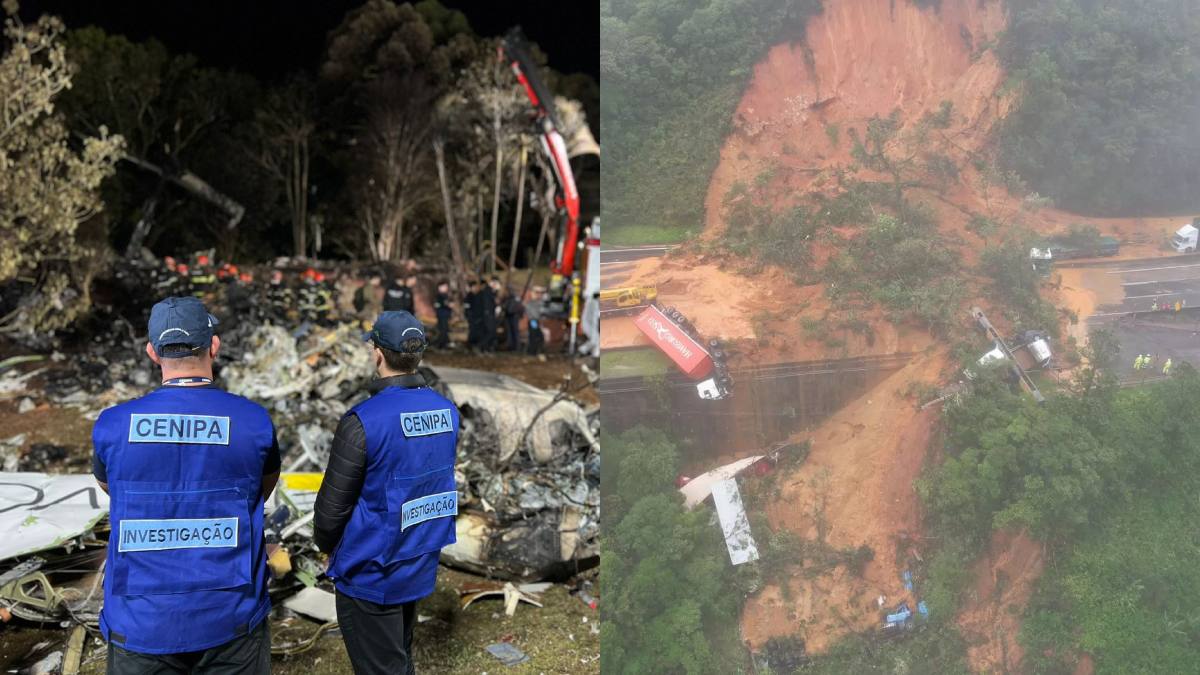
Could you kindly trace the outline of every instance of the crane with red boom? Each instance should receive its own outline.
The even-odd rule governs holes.
[[[533,108],[533,120],[537,126],[541,146],[553,170],[558,188],[555,195],[555,205],[564,215],[564,222],[558,238],[558,250],[551,264],[551,280],[549,298],[550,312],[565,315],[568,307],[574,306],[578,312],[579,298],[572,298],[572,282],[578,277],[575,262],[580,233],[579,223],[580,201],[565,142],[561,134],[552,96],[541,79],[526,47],[526,42],[519,28],[514,28],[505,35],[498,49],[500,58],[508,63],[525,92]]]

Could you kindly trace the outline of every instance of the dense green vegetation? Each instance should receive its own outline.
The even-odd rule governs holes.
[[[956,273],[960,268],[957,256],[943,241],[931,216],[921,209],[905,208],[899,215],[879,214],[863,232],[844,244],[844,251],[832,258],[826,275],[829,280],[828,293],[836,303],[848,294],[854,294],[884,306],[895,321],[914,320],[936,331],[944,331],[962,320],[956,311],[963,297],[964,288]]]
[[[991,282],[989,290],[990,298],[999,303],[1006,320],[1015,328],[1045,330],[1057,338],[1060,332],[1056,309],[1051,303],[1040,296],[1039,291],[1041,280],[1030,263],[1028,242],[1018,239],[998,244],[985,246],[980,255],[980,270]]]
[[[1200,656],[1200,550],[1195,524],[1200,520],[1200,485],[1193,465],[1150,498],[1136,499],[1113,514],[1112,518],[1084,531],[1065,563],[1049,569],[1036,592],[1021,634],[1029,649],[1028,664],[1033,673],[1074,672],[1072,661],[1077,649],[1093,654],[1098,672],[1179,673],[1193,671]]]
[[[600,361],[601,376],[607,378],[656,375],[672,372],[674,367],[672,362],[658,350],[650,348],[631,350],[607,350],[602,353]]]
[[[622,227],[663,228],[664,240],[702,227],[705,194],[721,143],[729,130],[737,102],[755,64],[775,43],[802,38],[806,19],[820,11],[820,0],[784,0],[767,4],[748,0],[602,0],[601,5],[601,122],[605,148],[605,169],[602,176],[606,237],[620,239]]]
[[[890,642],[881,642],[868,635],[855,635],[840,641],[828,652],[798,671],[807,674],[845,675],[852,673],[904,673],[917,672],[947,675],[969,672],[965,657],[966,647],[962,638],[951,625],[934,625],[907,637]]]
[[[736,672],[746,658],[734,628],[746,587],[752,580],[731,567],[719,527],[712,525],[712,509],[685,511],[674,481],[678,473],[678,452],[674,442],[662,432],[638,427],[622,435],[606,435],[603,471],[604,505],[608,533],[601,557],[601,573],[607,591],[601,636],[602,659],[606,672],[635,673],[687,673]]]
[[[942,544],[929,567],[930,591],[927,597],[934,615],[955,610],[966,580],[963,570],[997,528],[1026,529],[1047,544],[1051,560],[1028,614],[1022,637],[1029,649],[1030,666],[1038,672],[1070,672],[1080,650],[1094,655],[1098,672],[1186,672],[1200,657],[1200,575],[1194,563],[1200,548],[1194,525],[1200,506],[1195,497],[1200,466],[1200,440],[1189,415],[1200,392],[1200,375],[1184,364],[1168,382],[1141,389],[1120,389],[1102,369],[1116,354],[1111,336],[1097,332],[1091,339],[1090,367],[1085,367],[1069,391],[1051,397],[1041,407],[998,380],[983,378],[972,395],[946,410],[945,460],[919,480],[918,489],[927,506],[930,528]]]
[[[1011,24],[1001,43],[1001,56],[1015,86],[1020,87],[1020,105],[1001,125],[999,137],[1003,163],[1019,172],[1033,188],[1071,210],[1100,214],[1171,213],[1197,208],[1196,184],[1200,181],[1200,134],[1195,121],[1200,118],[1200,52],[1192,46],[1200,27],[1200,16],[1193,0],[1011,0]]]

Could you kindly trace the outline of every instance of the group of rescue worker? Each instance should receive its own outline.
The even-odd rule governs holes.
[[[524,343],[525,351],[531,355],[540,354],[544,348],[545,338],[542,320],[545,311],[544,290],[540,287],[532,287],[528,301],[523,301],[511,287],[503,286],[499,277],[494,276],[486,281],[481,278],[473,278],[469,284],[469,291],[464,298],[464,308],[468,323],[468,347],[481,352],[496,352],[499,339],[499,326],[503,324],[508,352],[522,351],[521,328],[521,318],[528,318],[527,339]]]
[[[264,507],[279,478],[281,462],[276,429],[268,411],[254,402],[222,390],[213,380],[213,363],[223,345],[215,331],[218,321],[198,297],[185,295],[166,298],[152,306],[145,355],[162,370],[162,385],[144,396],[103,410],[93,428],[93,474],[110,497],[111,533],[104,570],[105,601],[99,623],[108,651],[108,674],[191,673],[259,675],[270,672],[270,627]],[[336,611],[342,637],[356,675],[413,674],[412,644],[416,602],[434,591],[440,549],[454,542],[458,506],[454,470],[459,414],[455,404],[429,387],[417,370],[428,344],[425,326],[407,309],[388,309],[379,314],[365,338],[378,377],[369,386],[370,397],[349,410],[337,425],[328,466],[314,506],[314,542],[330,556],[327,573],[336,585]]]
[[[1157,356],[1153,356],[1149,354],[1140,354],[1135,357],[1133,368],[1137,371],[1150,370],[1154,368],[1157,360]],[[1172,360],[1168,357],[1163,364],[1161,373],[1165,376],[1169,376],[1172,368]]]
[[[154,270],[154,289],[160,296],[191,295],[208,302],[228,316],[292,326],[306,323],[328,327],[340,321],[359,320],[366,324],[381,311],[403,311],[416,315],[417,276],[407,272],[389,276],[375,270],[363,276],[347,272],[328,274],[308,266],[303,271],[272,269],[266,284],[255,284],[254,274],[229,263],[214,265],[207,254],[196,254],[187,263],[170,257],[163,258],[163,268]],[[508,352],[543,353],[546,340],[542,320],[546,310],[543,287],[533,286],[524,301],[520,293],[502,284],[498,276],[489,279],[475,278],[468,281],[462,304],[468,325],[467,347],[479,353],[496,352],[502,332]],[[440,350],[454,346],[449,340],[453,313],[451,284],[446,280],[438,281],[432,302],[437,328],[431,344]]]

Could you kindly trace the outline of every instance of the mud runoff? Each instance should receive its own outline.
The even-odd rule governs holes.
[[[720,401],[700,400],[693,381],[674,373],[661,377],[628,377],[601,380],[598,386],[606,431],[619,433],[640,424],[668,430],[689,448],[683,464],[687,471],[705,471],[721,458],[747,455],[811,428],[906,364],[912,354],[888,355],[834,360],[784,363],[732,371],[736,388],[732,397]]]

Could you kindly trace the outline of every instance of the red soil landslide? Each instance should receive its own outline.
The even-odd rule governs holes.
[[[805,463],[778,479],[782,493],[767,510],[772,527],[793,531],[805,540],[818,540],[823,533],[825,542],[838,550],[869,545],[875,554],[861,578],[840,566],[813,579],[799,571],[789,581],[788,601],[777,587],[769,587],[747,601],[742,615],[742,638],[757,650],[772,636],[798,634],[804,638],[809,653],[820,653],[845,634],[879,628],[882,616],[875,600],[882,593],[892,606],[907,598],[914,607],[916,599],[907,595],[900,576],[905,562],[896,558],[900,542],[920,529],[919,501],[912,484],[920,472],[936,415],[934,408],[918,413],[914,401],[905,395],[910,383],[923,381],[926,373],[938,373],[946,362],[944,353],[934,351],[922,354],[874,388],[833,415],[813,432],[811,453]]]
[[[989,157],[992,128],[1014,106],[1015,93],[1000,93],[1006,76],[991,48],[1006,27],[1006,12],[1000,0],[942,0],[939,9],[917,7],[908,0],[826,0],[823,13],[809,21],[803,41],[775,46],[757,66],[735,114],[734,131],[725,141],[707,191],[705,241],[719,238],[724,230],[722,202],[736,181],[752,186],[770,168],[769,183],[761,189],[779,210],[810,201],[810,193],[837,194],[837,172],[852,166],[850,128],[864,136],[869,119],[900,111],[901,136],[948,100],[953,108],[947,128],[933,130],[932,142],[956,164],[960,174],[937,189],[911,188],[907,196],[932,208],[941,233],[972,269],[986,241],[965,228],[972,215],[982,215],[1007,226],[1051,235],[1075,223],[1090,223],[1122,240],[1122,258],[1170,255],[1163,243],[1185,218],[1091,218],[1043,206],[986,179],[971,160]],[[837,318],[843,307],[833,313],[823,285],[796,286],[782,269],[738,275],[735,262],[680,250],[666,258],[642,260],[621,285],[658,284],[660,304],[677,306],[705,336],[731,341],[731,366],[919,351],[914,361],[823,422],[812,435],[812,451],[805,464],[780,477],[781,495],[767,508],[772,525],[840,549],[869,545],[875,556],[861,577],[840,566],[826,572],[795,570],[786,591],[771,585],[747,601],[741,619],[742,638],[755,650],[773,636],[801,635],[810,653],[819,654],[847,633],[878,628],[883,620],[875,598],[885,594],[889,606],[917,600],[902,587],[904,540],[921,542],[919,503],[912,486],[926,456],[939,408],[919,412],[906,394],[913,383],[936,384],[949,365],[948,355],[925,330],[890,324],[878,309],[857,310],[870,327],[869,334],[810,335],[803,325]],[[974,670],[1018,670],[1021,654],[1016,642],[1021,612],[1042,566],[1040,548],[1024,535],[998,534],[990,555],[977,563],[975,595],[958,621],[971,643],[969,657]],[[605,319],[602,348],[648,345],[629,319]],[[1099,300],[1074,275],[1064,273],[1060,297],[1084,317]],[[812,244],[818,267],[858,228],[846,227]],[[984,281],[968,273],[963,279],[971,304],[991,308]],[[856,179],[886,180],[860,171]]]
[[[959,616],[958,623],[968,643],[968,653],[971,665],[977,672],[1019,672],[1023,652],[1018,642],[1021,615],[1033,591],[1034,583],[1040,575],[1043,567],[1043,545],[1029,538],[1025,533],[995,532],[987,555],[976,563],[973,570],[974,582],[968,603]]]

